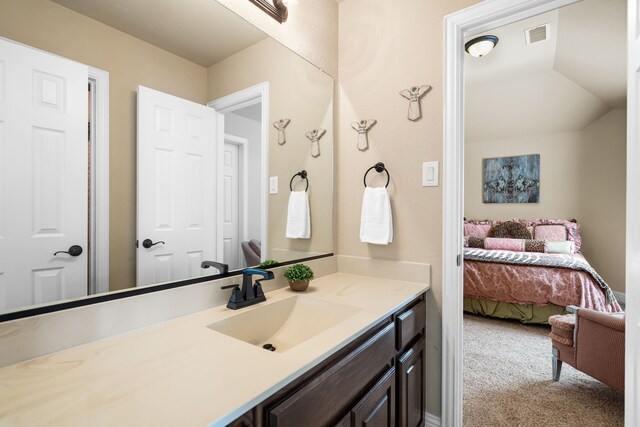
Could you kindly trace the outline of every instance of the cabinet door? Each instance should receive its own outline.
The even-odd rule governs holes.
[[[270,427],[291,427],[331,425],[341,419],[342,415],[352,407],[353,403],[366,389],[368,384],[374,381],[391,363],[394,357],[395,328],[393,323],[387,326],[343,359],[337,361],[334,365],[274,407],[268,410],[268,422]]]
[[[425,401],[425,340],[424,337],[398,358],[398,375],[399,427],[412,427],[424,425]]]
[[[364,397],[351,411],[351,418],[355,427],[390,427],[395,426],[396,422],[395,413],[395,385],[396,381],[395,372],[395,368],[390,368],[383,376]]]
[[[243,415],[229,424],[228,423],[227,427],[253,427],[254,423],[253,410],[251,410]]]

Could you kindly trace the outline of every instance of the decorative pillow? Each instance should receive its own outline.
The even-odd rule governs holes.
[[[482,238],[487,237],[488,233],[491,228],[493,224],[489,223],[485,224],[469,223],[464,223],[464,235],[471,237],[475,237]]]
[[[567,228],[563,225],[539,225],[534,228],[534,238],[537,240],[550,241],[548,240],[556,241],[560,241],[567,240]]]
[[[566,240],[562,241],[554,241],[550,240],[545,242],[545,252],[553,254],[574,254],[574,242]]]
[[[508,221],[503,223],[497,224],[489,230],[488,237],[497,238],[525,239],[532,239],[532,237],[526,226],[517,222],[513,221]]]
[[[485,248],[484,243],[485,239],[484,238],[474,237],[470,237],[472,236],[468,237],[467,246],[471,248],[476,248],[483,249]]]
[[[579,228],[579,225],[575,219],[569,220],[540,219],[530,220],[516,220],[515,221],[520,223],[528,227],[536,227],[540,225],[563,225],[566,229],[566,237],[564,240],[574,241],[574,251],[579,252],[581,245],[581,237]]]
[[[489,237],[484,239],[484,248],[490,250],[504,250],[520,252],[524,252],[524,240],[520,239],[502,238],[493,238]]]
[[[525,240],[525,252],[537,252],[544,253],[545,251],[545,242],[540,240]]]

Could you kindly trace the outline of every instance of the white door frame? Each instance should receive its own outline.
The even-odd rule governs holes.
[[[213,108],[220,114],[218,126],[218,141],[220,141],[218,153],[218,170],[222,170],[222,162],[225,133],[224,124],[224,115],[245,107],[261,103],[261,172],[260,176],[261,196],[260,206],[261,212],[261,261],[265,260],[268,253],[268,207],[267,203],[268,191],[268,183],[269,129],[268,125],[269,119],[269,82],[264,82],[210,102],[206,105]],[[222,239],[218,239],[218,253],[222,255]],[[222,204],[218,204],[218,218],[222,218]],[[222,237],[222,223],[218,221],[218,235]],[[218,194],[222,194],[222,182],[218,179]]]
[[[231,143],[237,145],[239,149],[240,183],[239,182],[240,194],[239,231],[238,235],[240,242],[249,240],[248,233],[248,148],[249,139],[226,133],[225,133],[224,140],[225,143]],[[238,245],[238,258],[241,262],[244,259],[241,245]]]
[[[483,2],[445,17],[445,68],[444,72],[445,86],[444,109],[443,233],[442,358],[442,426],[462,426],[463,362],[463,273],[462,266],[464,171],[464,44],[465,38],[573,3],[579,0],[487,0]],[[627,346],[626,396],[628,410],[636,398],[629,392],[634,385],[630,372],[629,346]],[[629,290],[632,286],[627,262],[627,297],[631,294]],[[632,415],[627,410],[627,425],[638,425],[637,422],[630,423]],[[628,146],[637,145],[637,134],[635,139],[628,138]],[[630,13],[629,20],[637,18],[635,14]],[[629,109],[630,124],[632,115]]]
[[[90,121],[93,125],[91,130],[93,170],[92,175],[96,183],[91,187],[94,191],[91,208],[91,219],[92,225],[90,239],[92,251],[91,262],[91,276],[89,282],[89,290],[91,294],[109,292],[109,286],[109,73],[89,66],[89,79],[93,84],[93,108]]]

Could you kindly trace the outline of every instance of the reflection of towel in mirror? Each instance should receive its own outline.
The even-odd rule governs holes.
[[[384,187],[374,188],[376,187],[366,187],[364,192],[361,215],[360,238],[361,242],[385,245],[392,242],[393,238],[393,232],[392,215],[390,199],[387,189]]]
[[[309,239],[311,234],[310,213],[308,195],[307,191],[291,191],[289,200],[286,233],[286,237],[294,239],[299,238]]]

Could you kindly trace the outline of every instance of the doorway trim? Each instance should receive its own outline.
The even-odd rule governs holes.
[[[236,145],[239,150],[240,181],[239,185],[241,196],[239,199],[240,203],[239,228],[239,232],[238,234],[240,242],[249,240],[248,233],[248,155],[248,139],[238,136],[226,133],[225,132],[224,142]],[[241,244],[238,247],[238,258],[241,262],[244,259]]]
[[[261,198],[260,204],[261,208],[261,261],[265,260],[268,253],[268,206],[267,199],[268,195],[269,133],[269,82],[266,81],[210,102],[206,105],[213,108],[219,113],[218,126],[218,141],[221,141],[218,148],[218,170],[222,170],[222,159],[225,134],[224,115],[245,107],[261,103],[261,172],[260,176]],[[222,194],[222,183],[218,178],[217,194]],[[218,238],[218,253],[222,255],[222,240]],[[218,235],[222,237],[222,224],[218,220]],[[219,203],[217,217],[222,218],[222,207]]]
[[[442,406],[441,410],[442,426],[462,427],[463,359],[463,280],[462,261],[464,187],[464,39],[480,33],[565,6],[580,0],[488,0],[449,15],[445,17],[444,99],[443,176],[443,206],[442,279]]]
[[[90,294],[109,292],[109,73],[89,66],[88,74],[93,86],[93,107],[91,121],[93,125],[91,130],[92,150],[92,167],[95,168],[91,176],[95,178],[94,193],[92,200],[91,220],[94,224],[91,228],[90,243],[93,253],[91,259],[91,276],[89,282]]]

